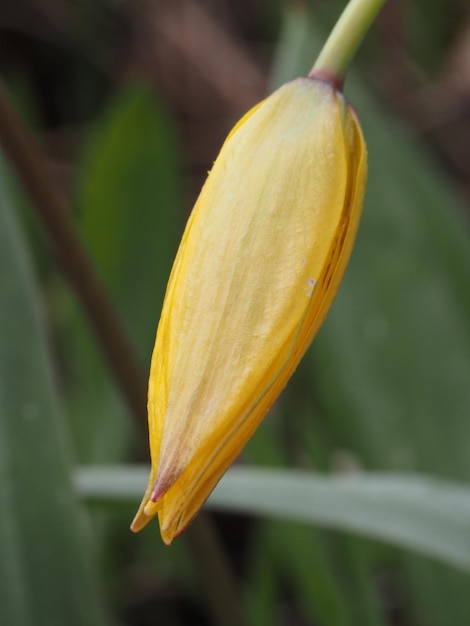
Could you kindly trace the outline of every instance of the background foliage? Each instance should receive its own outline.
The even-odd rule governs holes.
[[[369,149],[370,171],[364,217],[351,263],[331,314],[284,395],[247,447],[236,470],[221,483],[211,502],[216,526],[235,574],[246,622],[255,625],[467,626],[470,618],[470,306],[468,204],[470,189],[470,74],[465,60],[470,52],[470,13],[464,0],[390,0],[360,54],[345,91],[361,118]],[[345,3],[338,1],[119,1],[20,0],[0,7],[0,70],[9,98],[41,148],[53,185],[70,200],[70,215],[132,341],[143,368],[147,368],[168,273],[185,220],[226,132],[244,111],[280,83],[308,71],[323,40]],[[14,626],[196,624],[213,623],[201,590],[201,580],[185,538],[165,549],[154,525],[136,537],[127,529],[146,479],[129,465],[147,460],[146,433],[133,421],[75,294],[66,281],[34,209],[8,160],[1,158],[0,177],[0,623]]]

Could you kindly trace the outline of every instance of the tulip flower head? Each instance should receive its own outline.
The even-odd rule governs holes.
[[[362,207],[366,175],[366,149],[357,116],[334,85],[326,80],[312,76],[287,83],[245,115],[229,134],[200,194],[187,225],[170,275],[152,358],[148,395],[149,433],[152,465],[147,490],[131,528],[137,532],[158,514],[162,538],[168,544],[185,529],[280,394],[321,325],[337,291],[351,252]]]

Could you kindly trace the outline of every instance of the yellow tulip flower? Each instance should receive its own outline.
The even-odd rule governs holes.
[[[188,222],[168,284],[151,364],[148,403],[152,466],[147,489],[131,528],[136,532],[158,513],[162,538],[168,544],[185,529],[280,394],[321,325],[337,291],[353,246],[362,206],[366,176],[366,149],[357,116],[332,83],[310,76],[287,83],[245,115],[228,136],[202,190]]]

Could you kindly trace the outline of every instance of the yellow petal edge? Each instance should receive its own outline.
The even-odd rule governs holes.
[[[152,465],[147,490],[131,527],[136,533],[158,514],[162,538],[167,545],[187,527],[228,467],[233,462],[285,386],[322,323],[339,286],[352,249],[362,207],[367,167],[366,148],[357,116],[341,95],[330,83],[314,78],[301,78],[286,84],[245,115],[229,134],[201,192],[186,227],[169,280],[152,359],[148,393],[149,435]]]

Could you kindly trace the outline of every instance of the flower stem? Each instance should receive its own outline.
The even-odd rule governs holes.
[[[350,0],[333,29],[318,57],[311,71],[309,76],[322,76],[327,78],[340,88],[342,88],[346,74],[352,59],[364,37],[386,0]]]

